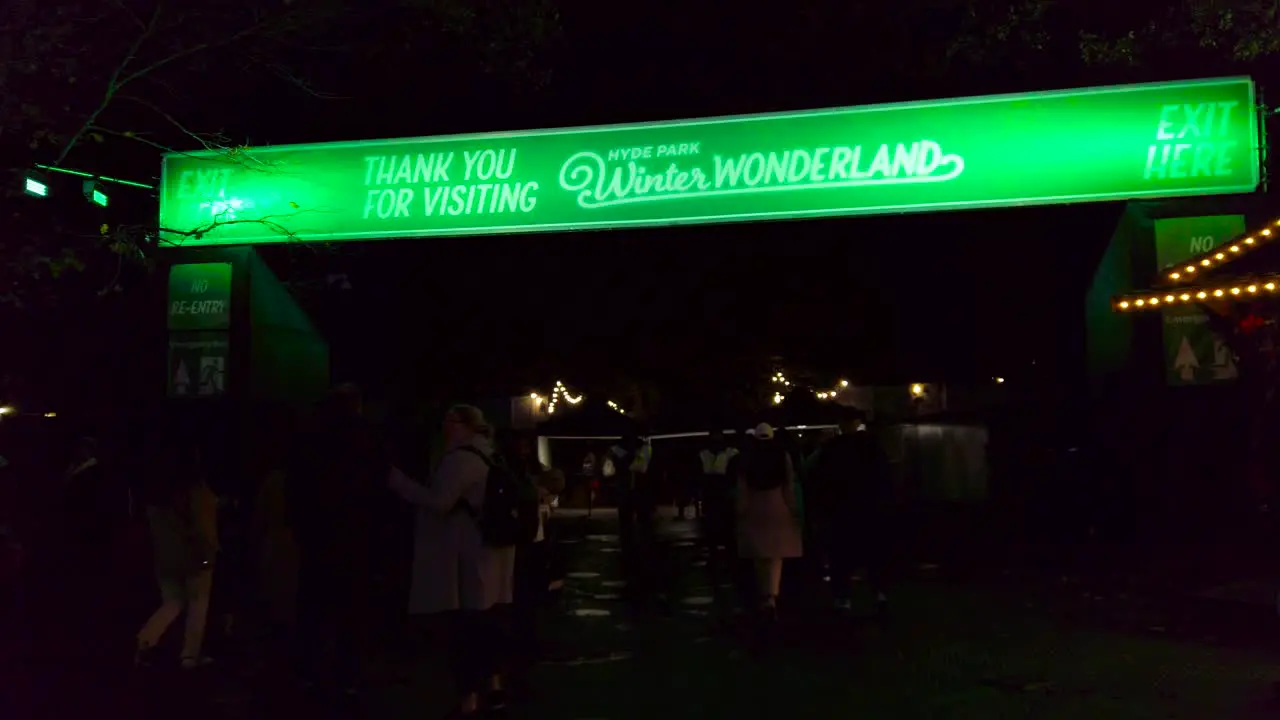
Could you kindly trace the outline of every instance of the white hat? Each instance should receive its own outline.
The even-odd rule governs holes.
[[[762,422],[756,426],[754,433],[754,437],[759,440],[770,440],[774,438],[774,429],[770,424]]]

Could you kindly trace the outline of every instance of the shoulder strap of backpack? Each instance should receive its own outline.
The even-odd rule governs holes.
[[[464,445],[454,449],[452,452],[464,452],[475,455],[484,461],[487,466],[492,466],[493,464],[490,458],[477,448],[469,445]]]
[[[490,458],[478,449],[472,446],[464,445],[451,450],[450,452],[463,452],[475,455],[481,459],[489,469],[493,469],[493,463]],[[480,512],[474,508],[464,499],[460,499],[453,509],[462,511],[474,518],[479,518]]]

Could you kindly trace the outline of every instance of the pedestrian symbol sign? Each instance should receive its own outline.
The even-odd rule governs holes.
[[[198,391],[199,395],[219,395],[224,392],[225,384],[225,357],[220,355],[216,356],[205,355],[200,358],[200,382]]]
[[[1238,376],[1235,356],[1231,349],[1211,327],[1209,316],[1200,306],[1173,306],[1162,311],[1164,343],[1165,373],[1169,385],[1186,385],[1209,384],[1234,381]],[[1237,215],[1159,219],[1154,224],[1156,258],[1158,269],[1162,271],[1195,255],[1201,254],[1245,232],[1244,216]]]
[[[172,398],[212,398],[224,396],[227,392],[227,372],[229,361],[229,340],[227,332],[187,332],[171,334],[169,346],[169,373],[168,396]]]

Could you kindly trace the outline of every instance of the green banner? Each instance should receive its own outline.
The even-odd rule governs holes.
[[[170,269],[169,282],[168,324],[169,330],[203,330],[226,329],[230,327],[232,263],[198,263],[175,265]]]
[[[1252,80],[1228,78],[615,126],[242,149],[234,152],[171,153],[164,158],[160,202],[164,240],[187,246],[537,232],[934,211],[956,209],[1253,192],[1259,184],[1259,138]]]
[[[229,337],[226,332],[182,332],[171,334],[169,342],[168,383],[168,396],[172,398],[214,398],[227,394],[227,372],[230,360]]]
[[[1199,307],[1192,305],[1163,310],[1163,339],[1166,374],[1169,385],[1195,385],[1234,381],[1239,376],[1234,354],[1219,335],[1211,330],[1207,313]],[[1245,217],[1238,215],[1224,215],[1156,220],[1154,226],[1157,267],[1162,270],[1215,247],[1246,232]]]

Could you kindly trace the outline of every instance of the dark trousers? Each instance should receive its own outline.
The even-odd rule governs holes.
[[[874,594],[888,592],[890,557],[889,538],[879,530],[881,524],[867,519],[859,518],[829,523],[822,534],[822,547],[827,559],[833,595],[839,600],[848,600],[851,595],[851,578],[858,572],[863,572],[869,590]]]
[[[361,585],[355,572],[346,567],[351,564],[320,553],[308,553],[304,547],[299,557],[297,620],[295,648],[298,671],[304,678],[317,683],[334,683],[344,687],[354,684],[359,677],[359,650],[358,619],[363,611],[357,600],[357,590]]]
[[[518,547],[515,568],[512,646],[513,664],[512,670],[518,674],[523,674],[537,662],[540,651],[540,642],[538,619],[547,597],[549,581],[549,559],[548,552],[549,542],[543,541]]]
[[[487,691],[492,676],[499,672],[510,659],[510,635],[508,623],[511,619],[511,605],[499,605],[487,611],[462,610],[452,613],[450,620],[450,666],[453,673],[457,693],[461,696]]]

